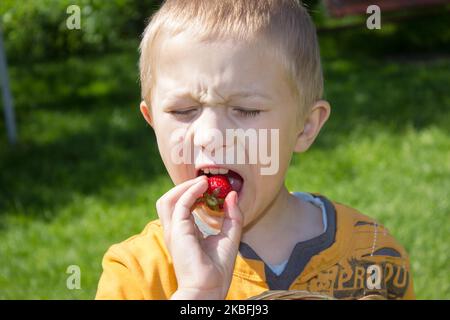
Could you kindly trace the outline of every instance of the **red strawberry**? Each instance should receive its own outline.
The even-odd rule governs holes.
[[[217,211],[223,209],[224,200],[228,193],[232,191],[231,185],[227,177],[223,175],[214,175],[208,177],[208,189],[201,198],[197,199],[196,203],[199,204],[203,203],[207,204],[210,209]]]
[[[208,188],[207,193],[212,195],[213,194],[218,198],[225,199],[225,198],[232,189],[231,185],[227,177],[223,175],[214,175],[209,177],[208,178],[208,183],[209,187]]]

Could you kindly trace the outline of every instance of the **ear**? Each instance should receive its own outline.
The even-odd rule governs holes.
[[[307,116],[303,124],[303,129],[298,135],[296,144],[295,148],[295,152],[305,152],[312,144],[323,126],[328,119],[331,111],[330,105],[326,100],[320,100],[316,102]]]
[[[145,101],[143,99],[140,104],[140,110],[144,118],[147,122],[149,125],[153,127],[153,123],[151,115],[150,109],[147,105]]]

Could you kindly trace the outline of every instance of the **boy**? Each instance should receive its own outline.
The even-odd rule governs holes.
[[[143,101],[140,108],[145,119],[154,129],[162,159],[175,186],[155,203],[159,220],[150,222],[142,233],[111,247],[105,255],[96,299],[246,299],[268,290],[306,290],[344,299],[354,299],[374,294],[393,299],[414,299],[412,281],[407,254],[384,227],[353,209],[329,200],[324,196],[305,193],[290,193],[284,185],[285,175],[293,152],[304,152],[310,147],[330,114],[329,103],[321,99],[323,83],[318,44],[314,27],[305,9],[295,0],[167,0],[153,17],[145,31],[141,46],[140,70]],[[236,183],[225,198],[223,223],[219,234],[203,237],[191,213],[197,201],[209,188],[207,177],[221,175]],[[266,161],[249,162],[254,144],[245,144],[246,138],[214,139],[212,132],[221,134],[240,129],[257,134],[268,131],[276,133],[265,147],[275,165],[269,174],[262,174]],[[218,162],[214,156],[231,147],[240,149],[244,145],[245,163]],[[179,161],[174,156],[175,149],[192,141],[197,151],[192,161]],[[182,149],[183,159],[187,160],[187,149]]]

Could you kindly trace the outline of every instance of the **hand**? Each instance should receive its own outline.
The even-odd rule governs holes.
[[[164,230],[164,240],[172,257],[178,284],[178,289],[171,299],[224,299],[230,286],[232,275],[241,237],[242,227],[242,214],[237,204],[237,193],[233,191],[229,193],[225,199],[224,210],[225,215],[221,233],[215,236],[210,236],[204,239],[194,222],[191,209],[195,202],[207,189],[208,185],[206,176],[201,176],[176,186],[159,199],[156,204],[159,217]]]

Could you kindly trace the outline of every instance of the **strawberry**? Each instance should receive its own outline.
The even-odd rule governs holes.
[[[213,175],[208,177],[208,188],[201,198],[197,199],[196,203],[201,204],[205,203],[209,208],[215,211],[219,211],[223,209],[224,200],[228,193],[232,191],[231,185],[227,177],[223,175]]]

